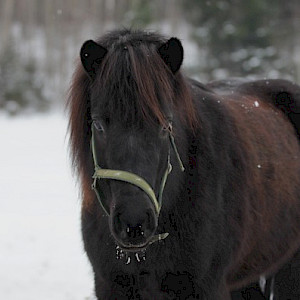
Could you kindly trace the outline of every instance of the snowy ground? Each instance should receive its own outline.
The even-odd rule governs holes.
[[[0,299],[11,300],[93,300],[93,281],[91,269],[83,251],[80,232],[80,202],[78,198],[78,190],[71,175],[67,153],[66,122],[66,117],[58,113],[18,118],[0,117],[0,254]]]

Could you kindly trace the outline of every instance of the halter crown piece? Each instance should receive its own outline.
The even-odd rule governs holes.
[[[108,217],[109,213],[101,199],[104,199],[105,197],[101,190],[96,188],[96,184],[98,179],[109,179],[123,181],[129,183],[138,187],[146,193],[152,202],[157,216],[158,218],[161,208],[162,204],[162,200],[164,188],[169,174],[172,170],[172,166],[170,160],[170,146],[168,150],[167,167],[164,173],[162,178],[158,195],[158,200],[154,191],[148,183],[141,177],[136,174],[127,171],[107,169],[103,169],[99,166],[96,153],[95,139],[94,132],[94,121],[91,126],[92,137],[91,138],[91,149],[93,157],[95,172],[94,170],[92,187],[101,206]],[[173,124],[169,123],[169,140],[171,145],[173,149],[177,160],[182,171],[184,171],[184,167],[179,155],[174,139],[172,132],[172,125]],[[149,243],[150,244],[155,242],[159,240],[165,239],[170,233],[163,233],[153,236]]]

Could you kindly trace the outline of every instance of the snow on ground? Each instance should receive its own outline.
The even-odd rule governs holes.
[[[91,269],[83,250],[80,232],[80,201],[78,197],[78,189],[75,185],[75,180],[71,175],[67,152],[66,117],[58,113],[17,118],[0,117],[0,263],[0,299],[13,300],[93,300],[93,281]]]

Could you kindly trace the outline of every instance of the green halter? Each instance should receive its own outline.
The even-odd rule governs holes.
[[[138,187],[146,193],[152,202],[157,216],[158,217],[161,209],[162,203],[162,198],[164,189],[168,176],[172,169],[172,166],[170,160],[170,146],[168,151],[167,166],[162,178],[158,195],[158,200],[154,191],[148,183],[141,177],[133,173],[121,170],[103,169],[99,166],[96,153],[95,141],[94,130],[94,124],[92,124],[91,129],[92,133],[91,144],[91,149],[93,157],[95,171],[93,175],[94,180],[92,184],[92,189],[94,190],[98,200],[105,213],[109,216],[109,212],[105,207],[101,199],[105,198],[102,191],[97,189],[96,184],[98,179],[110,179],[122,181],[129,183]],[[179,164],[182,171],[184,171],[184,167],[177,150],[172,132],[172,127],[169,123],[169,139]],[[150,241],[150,244],[158,240],[166,238],[168,235],[168,233],[164,233],[153,237],[153,240]]]

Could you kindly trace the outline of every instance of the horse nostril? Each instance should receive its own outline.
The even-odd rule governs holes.
[[[131,226],[128,224],[127,223],[127,227],[126,231],[128,238],[134,239],[136,238],[143,237],[144,235],[144,229],[142,225],[140,224],[139,224],[135,226]]]

